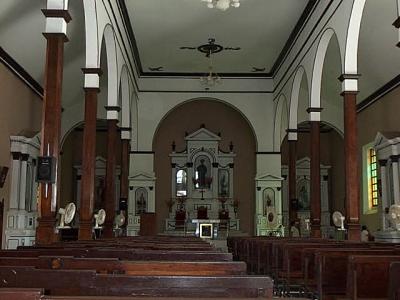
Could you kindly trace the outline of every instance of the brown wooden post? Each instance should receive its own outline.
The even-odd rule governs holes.
[[[121,139],[121,168],[120,191],[120,196],[119,209],[124,215],[126,219],[123,228],[126,228],[127,220],[127,210],[129,191],[129,173],[130,143],[130,139]],[[121,130],[130,130],[125,128],[121,128]]]
[[[96,146],[96,134],[97,112],[97,97],[99,90],[98,85],[100,72],[100,69],[94,68],[83,69],[85,76],[85,106],[84,127],[82,153],[82,172],[81,191],[80,212],[79,231],[78,240],[88,240],[92,239],[92,229],[94,204],[95,186],[95,168]],[[95,84],[88,84],[90,77],[94,77]]]
[[[114,119],[109,119],[111,120],[107,120],[107,155],[105,187],[105,204],[106,218],[103,231],[103,237],[108,238],[113,237],[113,224],[115,216],[116,202],[116,187],[115,183],[116,175],[116,147],[118,134],[117,127],[118,120]],[[115,110],[115,107],[106,107],[107,110]]]
[[[59,165],[60,144],[61,122],[61,107],[63,67],[64,43],[68,40],[66,36],[66,32],[54,32],[51,25],[50,27],[46,21],[46,31],[44,35],[47,40],[46,60],[45,71],[44,94],[42,114],[41,149],[40,156],[50,156],[55,158],[55,163]],[[57,189],[59,181],[59,169],[57,166],[54,183],[39,183],[40,195],[40,206],[38,222],[38,226],[36,230],[36,244],[48,244],[56,240],[55,227],[55,217],[57,202]],[[45,9],[43,12],[46,17],[51,19],[56,22],[67,24],[71,19],[67,10]]]
[[[296,193],[296,185],[297,177],[296,173],[297,153],[297,129],[288,129],[288,138],[289,154],[288,177],[289,185],[288,183],[289,193],[289,225],[290,227],[298,221],[297,211],[298,209],[298,201]],[[291,232],[289,229],[289,235]]]
[[[321,237],[321,231],[320,227],[321,223],[321,188],[320,165],[320,116],[321,108],[310,108],[307,110],[310,114],[310,151],[311,155],[310,168],[310,181],[311,203],[311,236],[315,238]]]
[[[344,92],[342,94],[344,98],[344,129],[345,151],[345,174],[346,180],[345,184],[346,196],[346,220],[348,231],[348,240],[356,241],[360,241],[361,237],[360,223],[359,184],[359,179],[358,175],[359,169],[357,151],[357,133],[356,100],[357,92]]]

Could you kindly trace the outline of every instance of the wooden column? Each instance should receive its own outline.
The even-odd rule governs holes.
[[[64,44],[67,40],[66,34],[49,32],[51,28],[49,30],[46,23],[46,33],[43,34],[47,40],[46,61],[45,70],[44,93],[42,115],[41,148],[40,156],[50,156],[55,158],[55,163],[59,165],[60,142],[61,122],[61,102],[62,90],[63,66]],[[39,183],[40,193],[40,211],[36,233],[36,244],[48,244],[52,242],[56,239],[55,228],[55,217],[57,201],[57,190],[59,179],[58,172],[59,168],[57,166],[54,183]],[[61,22],[68,22],[70,19],[68,12],[63,10],[43,10],[45,16],[51,19],[55,18]]]
[[[82,170],[81,193],[80,209],[79,234],[78,236],[79,240],[88,240],[92,239],[92,229],[94,204],[95,184],[95,168],[96,146],[96,134],[97,112],[97,97],[99,89],[95,87],[85,87],[85,109],[82,154]],[[100,73],[100,69],[83,69],[86,78],[86,74],[93,74],[98,77]]]
[[[357,135],[356,98],[357,92],[343,92],[342,94],[344,98],[344,129],[345,151],[345,174],[346,180],[345,184],[346,194],[346,218],[348,230],[348,240],[360,241],[360,226],[359,221],[360,217],[359,192],[359,179],[358,174],[359,168],[357,152]]]
[[[297,178],[296,174],[297,152],[297,140],[288,140],[289,150],[289,165],[288,176],[289,182],[288,186],[289,190],[289,222],[290,226],[296,223],[298,218],[297,215],[298,205],[298,201],[296,193],[296,182]]]
[[[120,196],[119,207],[120,211],[124,214],[125,218],[125,223],[122,228],[126,228],[127,221],[127,210],[129,191],[129,169],[130,147],[130,139],[121,139],[121,167],[120,190]],[[121,130],[125,130],[125,128],[121,128]]]
[[[311,236],[315,238],[321,237],[321,232],[320,228],[321,222],[321,189],[320,166],[320,121],[310,121],[311,128],[310,135],[310,148],[311,152],[310,173],[311,209]]]
[[[118,120],[107,120],[107,155],[105,187],[105,204],[106,218],[103,231],[103,237],[108,238],[113,237],[113,224],[115,216],[116,200],[116,186],[115,182],[116,176],[116,147],[118,134],[117,130],[117,126]]]

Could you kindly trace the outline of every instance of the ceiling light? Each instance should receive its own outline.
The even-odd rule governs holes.
[[[211,49],[210,50],[210,51],[206,57],[208,58],[209,62],[208,73],[207,75],[200,78],[200,81],[202,85],[206,87],[206,89],[207,89],[216,85],[221,83],[221,79],[218,75],[218,74],[214,72],[213,68],[212,61],[211,57],[213,53]]]
[[[216,8],[223,11],[227,10],[230,6],[237,8],[240,6],[240,0],[202,0],[202,2],[206,2],[208,7],[211,8]]]

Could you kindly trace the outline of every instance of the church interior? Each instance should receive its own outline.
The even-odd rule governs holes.
[[[67,299],[71,300],[164,298],[169,299],[205,298],[400,299],[400,123],[398,115],[400,86],[400,0],[28,0],[0,0],[0,142],[0,300]]]

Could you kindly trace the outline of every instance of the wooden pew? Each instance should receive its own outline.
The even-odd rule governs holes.
[[[381,255],[395,255],[399,254],[399,251],[393,248],[384,249],[378,250],[372,249],[350,248],[345,249],[318,249],[315,254],[316,275],[317,291],[320,299],[327,299],[331,296],[342,295],[346,294],[347,265],[349,256],[354,255],[372,255],[376,256]]]
[[[36,249],[17,251],[19,250],[0,250],[0,257],[26,257],[49,256],[72,256],[77,257],[110,258],[118,258],[122,260],[140,260],[179,261],[232,261],[232,254],[215,251],[185,251],[149,250],[145,250],[137,249],[133,250],[127,249],[100,249]]]
[[[37,269],[29,267],[0,267],[0,288],[6,287],[9,288],[19,287],[34,288],[42,288],[46,290],[49,295],[101,296],[116,296],[177,297],[201,298],[206,297],[226,297],[239,298],[252,297],[271,298],[272,296],[273,283],[271,279],[267,277],[255,276],[214,276],[134,276],[114,274],[99,274],[94,271],[88,270],[49,270]]]
[[[29,266],[41,269],[88,270],[94,270],[98,273],[113,274],[140,275],[146,276],[151,275],[155,276],[176,275],[176,276],[187,275],[215,276],[228,275],[246,275],[246,264],[243,262],[224,262],[214,261],[216,262],[194,261],[187,262],[177,261],[125,261],[114,258],[85,258],[63,257],[43,257],[2,257],[0,260],[0,266]]]
[[[389,273],[389,284],[388,299],[393,300],[400,300],[400,263],[398,262],[394,262],[396,263],[391,263]]]
[[[18,288],[0,288],[0,300],[41,300],[44,293],[43,289],[38,289]]]
[[[347,285],[346,294],[349,299],[360,299],[364,298],[373,299],[373,298],[380,299],[388,299],[389,281],[389,270],[391,262],[400,262],[400,255],[394,256],[386,256],[352,255],[348,258]],[[398,281],[400,284],[400,277]]]

